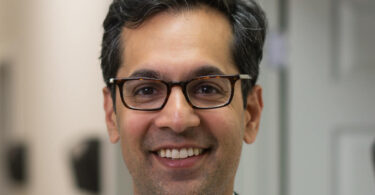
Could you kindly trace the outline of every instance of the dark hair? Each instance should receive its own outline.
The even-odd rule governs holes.
[[[121,33],[123,27],[135,28],[141,24],[151,16],[160,12],[168,10],[177,10],[194,8],[200,5],[206,5],[219,11],[227,17],[231,24],[233,33],[232,54],[234,62],[239,70],[241,74],[250,74],[253,80],[242,80],[242,90],[244,101],[244,105],[246,105],[246,97],[250,90],[255,84],[257,80],[259,72],[259,65],[262,58],[266,31],[266,18],[262,9],[252,0],[114,0],[110,6],[108,13],[103,23],[104,33],[102,42],[101,65],[104,79],[109,88],[108,80],[113,77],[116,77],[117,73],[122,61],[121,56],[123,45],[121,45]],[[111,87],[113,96],[115,91]]]

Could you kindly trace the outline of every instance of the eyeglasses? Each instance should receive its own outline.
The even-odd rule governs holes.
[[[214,75],[198,77],[184,82],[167,82],[162,80],[142,77],[126,78],[110,78],[109,83],[113,85],[117,85],[119,90],[122,102],[125,107],[135,110],[150,111],[161,110],[167,102],[173,86],[180,86],[187,101],[194,109],[210,109],[223,107],[229,104],[233,98],[235,82],[241,79],[251,79],[250,75],[244,74],[240,74],[238,75]]]

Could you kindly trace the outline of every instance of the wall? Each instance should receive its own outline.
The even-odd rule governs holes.
[[[314,1],[306,0],[292,0],[290,6],[290,122],[290,135],[289,194],[294,195],[335,195],[352,194],[371,195],[375,193],[373,171],[370,160],[370,141],[375,139],[375,126],[374,122],[375,110],[374,100],[375,96],[375,69],[373,57],[375,47],[374,42],[375,22],[375,6],[374,1],[340,0],[318,0]],[[369,174],[360,176],[364,169]]]
[[[36,0],[32,1],[22,0],[13,1],[7,0],[1,0],[0,10],[2,23],[0,33],[0,59],[9,61],[13,72],[12,77],[12,105],[11,122],[12,130],[7,134],[7,139],[21,141],[27,143],[29,154],[29,162],[28,166],[29,184],[24,188],[16,188],[10,189],[12,194],[44,195],[51,194],[81,194],[74,186],[68,160],[69,151],[72,145],[85,137],[98,135],[109,145],[106,136],[101,90],[104,85],[102,80],[99,59],[102,30],[101,26],[110,1],[72,0]]]

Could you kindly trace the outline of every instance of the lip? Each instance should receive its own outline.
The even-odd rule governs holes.
[[[208,154],[210,152],[206,150],[201,154],[196,156],[192,156],[187,158],[182,159],[178,159],[164,158],[159,156],[155,153],[151,153],[151,154],[156,161],[162,166],[168,169],[186,169],[191,168],[198,167],[203,164],[204,160]]]

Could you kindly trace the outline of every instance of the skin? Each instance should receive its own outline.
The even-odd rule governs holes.
[[[254,142],[258,131],[261,113],[263,107],[261,86],[256,85],[248,95],[246,108],[243,107],[241,88],[241,82],[237,81],[232,102],[226,107],[204,110],[193,109],[186,100],[180,87],[173,87],[167,103],[161,111],[137,111],[126,108],[121,102],[118,90],[116,92],[116,113],[115,113],[109,89],[103,88],[105,117],[110,139],[113,143],[120,141],[122,149],[123,158],[133,178],[134,188],[134,194],[233,194],[234,180],[240,157],[243,142],[250,144]],[[210,8],[202,6],[192,10],[176,12],[169,11],[160,13],[145,21],[141,26],[134,29],[124,28],[122,35],[122,39],[124,43],[123,63],[117,73],[117,77],[128,77],[137,71],[144,70],[150,70],[158,73],[161,79],[168,81],[184,81],[194,77],[194,72],[204,67],[213,67],[228,75],[239,73],[231,59],[230,44],[233,37],[229,22],[222,14]],[[166,145],[185,145],[188,144],[210,149],[201,159],[191,167],[180,169],[175,169],[164,166],[156,160],[151,152],[157,148]]]

